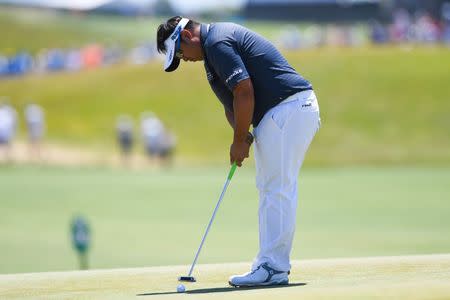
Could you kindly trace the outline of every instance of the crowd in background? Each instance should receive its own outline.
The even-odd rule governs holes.
[[[103,46],[99,44],[88,45],[78,49],[46,49],[39,51],[35,56],[26,51],[21,51],[14,55],[8,57],[0,54],[0,78],[5,77],[18,76],[33,73],[39,74],[65,71],[68,72],[78,71],[84,69],[98,68],[115,64],[122,62],[128,62],[134,64],[144,64],[155,58],[157,54],[156,47],[153,43],[144,43],[135,47],[130,50],[126,50],[119,46]]]
[[[176,137],[153,112],[143,112],[140,118],[140,138],[143,149],[146,155],[152,163],[162,164],[167,167],[171,164],[176,144]],[[29,148],[28,154],[29,160],[37,162],[43,160],[42,145],[46,129],[44,109],[36,103],[29,102],[23,109],[23,118],[27,133]],[[8,98],[2,97],[0,100],[0,162],[12,162],[12,146],[13,142],[16,137],[19,125],[19,115],[17,111],[10,103]],[[129,115],[120,115],[117,119],[116,128],[116,134],[123,165],[129,165],[132,152],[136,142],[134,121]]]
[[[372,22],[371,29],[371,40],[375,43],[386,43],[390,42],[399,43],[408,42],[430,44],[441,42],[450,46],[450,7],[448,7],[448,12],[443,11],[444,16],[443,21],[436,20],[429,13],[419,13],[415,15],[411,15],[408,11],[401,9],[395,12],[393,18],[393,22],[387,26],[376,22]]]
[[[143,112],[140,117],[140,132],[143,146],[146,154],[152,161],[152,162],[161,163],[168,167],[171,164],[176,144],[176,137],[153,112]],[[120,115],[117,119],[116,129],[117,131],[117,139],[121,152],[123,165],[128,165],[130,162],[130,154],[135,143],[134,122],[132,117],[128,115]]]
[[[370,43],[377,44],[394,43],[443,44],[450,45],[450,6],[444,6],[442,13],[442,20],[435,19],[426,12],[411,14],[406,10],[400,9],[393,13],[392,23],[384,24],[377,21],[371,21],[366,24],[332,25],[320,25],[288,26],[282,29],[276,42],[284,49],[296,49],[316,47],[329,45],[336,46],[358,46]],[[0,54],[0,78],[24,75],[30,73],[48,73],[64,71],[71,72],[86,69],[102,67],[123,62],[128,62],[134,64],[145,64],[159,56],[154,43],[144,43],[128,50],[120,46],[103,46],[99,44],[88,45],[77,49],[46,49],[39,51],[36,55],[23,51],[9,57]]]
[[[435,19],[428,13],[420,13],[412,16],[408,11],[401,9],[394,13],[392,23],[386,24],[373,20],[365,24],[359,24],[337,25],[333,24],[323,25],[310,25],[301,27],[293,26],[288,26],[283,29],[278,41],[282,48],[294,50],[304,48],[310,48],[324,46],[347,46],[354,47],[364,45],[369,43],[376,44],[396,44],[403,43],[426,44],[439,44],[450,45],[450,10],[449,16],[442,21]]]
[[[25,106],[23,112],[29,144],[29,153],[31,158],[35,160],[41,160],[41,144],[45,131],[45,118],[43,109],[38,105],[34,103],[30,103]],[[0,145],[1,161],[11,161],[12,154],[11,151],[11,144],[16,135],[18,126],[18,114],[14,107],[10,105],[7,98],[2,98],[0,101]]]

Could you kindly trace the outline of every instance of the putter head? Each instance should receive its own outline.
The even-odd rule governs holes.
[[[196,282],[196,279],[194,277],[190,276],[180,276],[178,279],[178,281],[192,282]]]

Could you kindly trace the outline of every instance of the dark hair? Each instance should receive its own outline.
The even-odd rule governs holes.
[[[159,25],[157,31],[157,49],[159,53],[165,53],[166,51],[164,43],[165,40],[171,35],[182,18],[181,16],[174,16],[166,21],[166,22]],[[185,27],[185,29],[191,30],[193,29],[200,24],[199,22],[192,20],[190,20]]]

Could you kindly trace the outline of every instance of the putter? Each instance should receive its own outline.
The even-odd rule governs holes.
[[[198,257],[206,238],[216,214],[219,207],[229,184],[237,167],[236,162],[234,162],[230,170],[222,191],[211,218],[204,234],[202,240],[198,249],[191,267],[189,272],[187,276],[181,276],[177,279],[180,281],[192,282],[196,282],[196,279],[192,275],[193,270],[196,264]]]

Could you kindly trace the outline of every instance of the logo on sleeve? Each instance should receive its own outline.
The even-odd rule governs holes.
[[[205,61],[204,66],[206,71],[207,79],[210,83],[211,82],[214,80],[214,75],[210,70],[210,68],[206,60]]]
[[[243,73],[243,70],[240,68],[235,70],[234,71],[225,81],[227,85],[231,79],[240,74]]]

